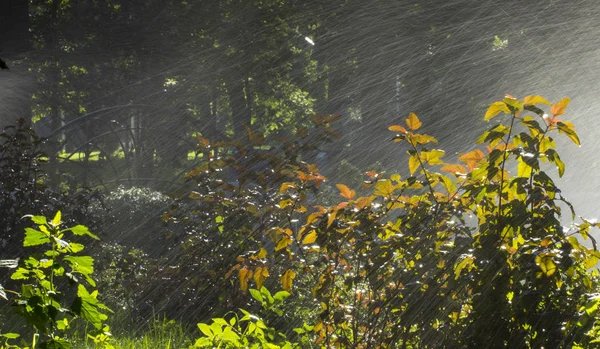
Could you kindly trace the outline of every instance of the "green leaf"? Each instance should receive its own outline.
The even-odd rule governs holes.
[[[34,223],[40,225],[45,225],[47,224],[47,220],[46,217],[42,216],[29,216]]]
[[[264,301],[263,298],[263,297],[260,291],[255,289],[250,289],[249,291],[252,297],[256,300],[262,303]]]
[[[273,299],[277,301],[282,302],[290,296],[290,293],[286,291],[280,291],[273,295]]]
[[[78,284],[78,289],[77,296],[75,299],[71,308],[74,313],[82,317],[91,323],[96,329],[101,330],[103,321],[109,317],[102,313],[98,309],[109,309],[97,300],[97,291],[95,291],[90,294],[82,284]]]
[[[0,334],[0,336],[9,339],[16,339],[20,337],[20,335],[15,333],[3,333],[5,334]]]
[[[59,226],[61,222],[61,212],[59,209],[56,214],[52,221],[52,224],[55,226]]]
[[[23,245],[25,247],[41,245],[46,243],[50,243],[50,240],[48,236],[42,232],[34,229],[32,228],[25,228],[25,237]]]
[[[67,230],[71,231],[74,234],[80,236],[86,235],[96,240],[100,240],[97,236],[91,233],[88,229],[88,228],[83,225],[77,225],[75,226],[65,230]]]
[[[88,275],[93,274],[94,270],[93,266],[94,260],[91,256],[65,256],[64,261],[68,263],[74,271],[83,274]]]
[[[213,333],[210,326],[206,324],[202,323],[198,323],[197,325],[200,331],[206,336],[210,338],[214,337]]]

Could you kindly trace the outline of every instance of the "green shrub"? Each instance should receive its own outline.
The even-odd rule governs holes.
[[[36,251],[20,261],[18,267],[11,275],[11,279],[21,283],[19,291],[13,291],[17,296],[12,301],[15,310],[34,330],[31,348],[72,348],[66,332],[75,325],[78,318],[95,328],[93,335],[89,335],[100,347],[113,348],[108,342],[110,335],[108,327],[104,324],[108,317],[106,313],[111,310],[98,300],[98,291],[92,289],[97,285],[93,279],[94,267],[93,257],[78,254],[84,249],[83,243],[67,240],[68,235],[85,236],[97,239],[84,225],[78,225],[64,229],[60,210],[51,221],[42,216],[29,216],[37,228],[26,228],[22,246],[32,248]],[[4,338],[14,339],[18,335],[5,333]]]

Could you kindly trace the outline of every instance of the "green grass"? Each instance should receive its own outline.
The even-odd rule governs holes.
[[[137,336],[124,334],[113,334],[113,338],[110,342],[115,348],[122,349],[176,349],[187,348],[195,341],[192,337],[181,324],[173,320],[161,319],[156,319],[149,324],[146,331],[142,334]],[[88,349],[95,348],[93,341],[90,339],[74,344],[74,349]],[[118,326],[111,329],[118,331]]]

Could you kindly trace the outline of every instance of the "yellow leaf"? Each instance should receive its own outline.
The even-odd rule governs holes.
[[[411,140],[416,144],[420,144],[437,143],[437,139],[432,136],[424,134],[413,134]]]
[[[248,282],[252,276],[253,272],[246,267],[243,268],[238,271],[238,277],[240,282],[240,286],[241,290],[245,292],[247,290],[248,286]]]
[[[497,115],[501,112],[508,114],[510,113],[510,111],[507,106],[504,102],[495,102],[490,105],[484,117],[484,120],[489,120]]]
[[[289,189],[296,189],[296,183],[292,182],[285,182],[281,184],[279,192],[282,193]]]
[[[415,130],[419,129],[422,125],[422,124],[415,113],[411,112],[408,117],[405,121],[407,125],[411,130]]]
[[[547,100],[544,98],[540,96],[526,96],[524,99],[523,104],[526,105],[530,105],[543,104],[550,105],[551,103]]]
[[[407,130],[403,127],[399,125],[393,125],[388,127],[389,130],[395,132],[399,132],[405,134],[407,133]]]
[[[551,113],[556,117],[564,114],[568,105],[570,102],[570,98],[566,97],[557,103],[552,105],[551,109]]]
[[[306,235],[302,241],[302,245],[306,245],[311,244],[315,242],[317,237],[317,232],[314,230],[313,230]]]
[[[280,281],[284,290],[289,291],[287,292],[291,291],[293,281],[296,276],[295,272],[289,269],[284,272],[284,274],[280,277]]]
[[[439,159],[446,153],[442,150],[433,149],[435,150],[427,151],[423,151],[421,154],[421,160],[426,163],[430,165],[442,164],[443,162]]]
[[[374,195],[385,196],[390,196],[394,192],[395,188],[390,180],[386,179],[386,180],[378,180],[374,187],[375,191]]]
[[[410,174],[413,175],[415,171],[419,168],[420,164],[418,155],[415,154],[411,156],[408,161],[409,169]]]
[[[328,219],[327,228],[329,228],[335,220],[337,214],[337,210],[334,210],[328,214]]]
[[[535,262],[540,268],[540,269],[544,275],[548,277],[552,276],[555,272],[556,270],[556,266],[550,256],[543,256],[539,255],[535,258]]]
[[[340,195],[345,198],[347,199],[351,199],[355,196],[356,192],[345,185],[343,184],[336,184],[336,186],[340,191]]]
[[[256,256],[258,259],[262,259],[266,257],[267,253],[266,249],[262,248],[261,248]]]
[[[56,215],[55,216],[52,221],[52,223],[55,227],[56,226],[60,225],[61,221],[61,211],[57,211]]]
[[[254,273],[253,277],[256,283],[257,289],[261,288],[264,282],[264,281],[269,275],[268,269],[265,267],[257,267],[254,272]]]
[[[279,250],[283,249],[292,244],[292,240],[290,236],[286,235],[283,235],[279,241],[278,241],[276,246],[275,247],[275,251],[279,251]]]

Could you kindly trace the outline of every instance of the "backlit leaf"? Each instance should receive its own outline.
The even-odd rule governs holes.
[[[564,114],[568,105],[570,102],[570,98],[566,97],[557,103],[552,105],[551,109],[551,113],[556,117]]]
[[[240,287],[242,291],[246,291],[248,288],[248,282],[252,276],[253,272],[246,267],[244,267],[238,271],[238,276],[240,283]]]
[[[280,281],[284,290],[289,291],[287,292],[291,291],[293,281],[296,276],[296,273],[288,268],[280,278]]]
[[[555,272],[556,270],[556,266],[550,256],[543,256],[539,255],[535,258],[535,262],[541,270],[544,275],[548,277],[552,276]]]
[[[253,277],[256,283],[257,288],[261,288],[264,282],[264,281],[269,275],[268,269],[265,267],[257,267],[254,272]]]
[[[408,161],[409,169],[410,174],[413,175],[420,165],[419,158],[417,154],[415,154],[411,156]]]
[[[52,224],[56,226],[60,225],[61,221],[61,211],[57,211],[56,215],[55,216],[52,221]]]
[[[422,124],[415,113],[411,112],[408,117],[405,121],[407,125],[411,130],[415,130],[419,129],[422,125]]]
[[[472,171],[481,161],[485,156],[483,152],[478,149],[476,149],[468,153],[463,154],[459,156],[459,160],[466,164],[469,171]]]
[[[50,240],[48,236],[42,232],[31,228],[25,228],[25,239],[23,245],[23,246],[27,247],[30,246],[35,246],[50,242]]]
[[[551,103],[547,100],[544,98],[540,96],[526,96],[523,101],[523,104],[526,105],[530,105],[543,104],[550,105]]]
[[[340,195],[345,198],[348,199],[352,199],[356,194],[356,192],[345,185],[343,184],[336,184],[336,186],[340,191]]]
[[[508,114],[511,112],[505,103],[498,101],[500,102],[496,102],[492,103],[486,112],[484,118],[484,120],[489,120],[497,115],[501,112]]]
[[[451,173],[455,175],[465,175],[467,172],[463,165],[456,164],[447,164],[441,167],[441,171],[443,171]]]
[[[314,230],[313,230],[306,235],[302,241],[302,245],[306,245],[311,244],[315,242],[317,238],[317,232]]]
[[[390,131],[397,132],[405,134],[407,133],[407,130],[403,127],[399,125],[391,125],[393,126],[389,126],[388,128]]]

